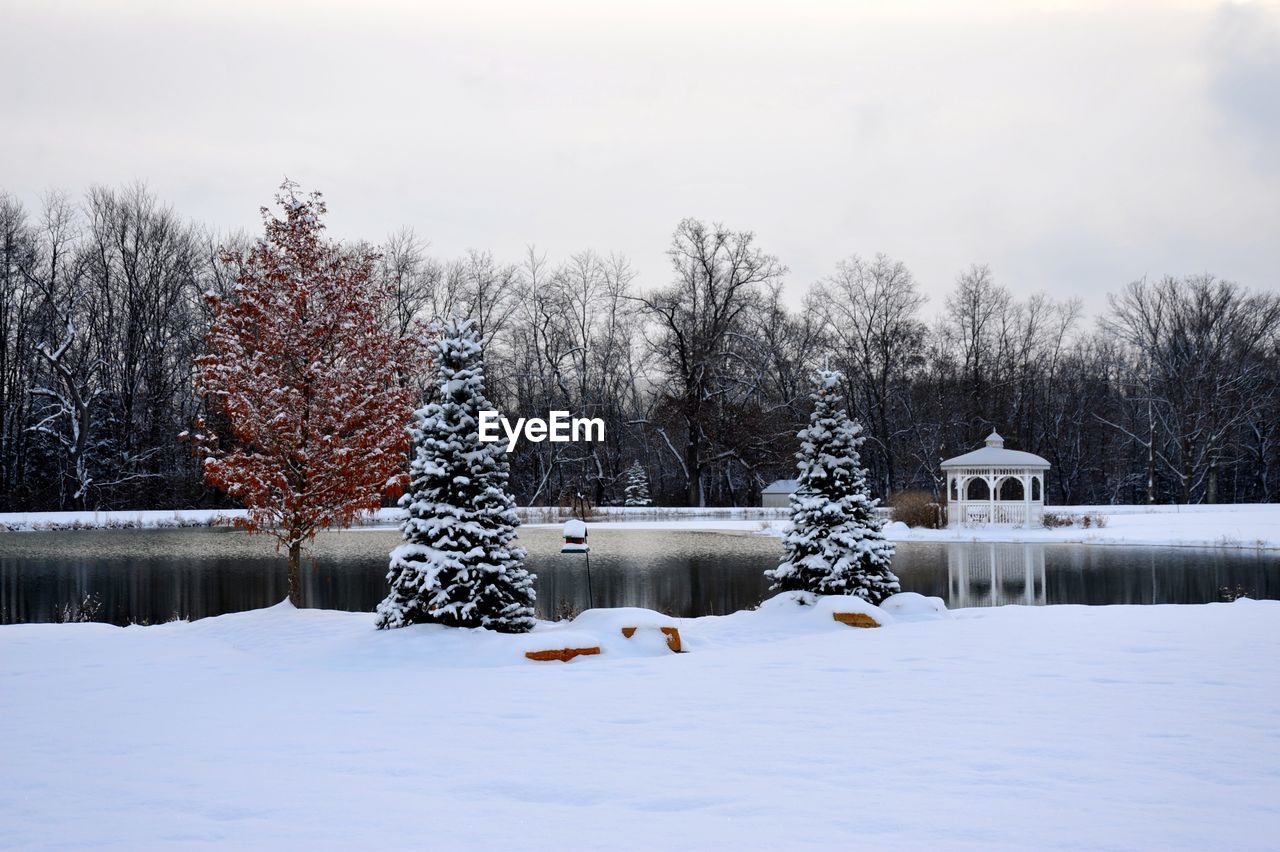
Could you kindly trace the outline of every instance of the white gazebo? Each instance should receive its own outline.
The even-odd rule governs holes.
[[[1031,453],[1005,449],[1003,438],[993,430],[982,448],[944,461],[941,466],[947,477],[948,527],[995,524],[1035,527],[1043,526],[1044,506],[1044,475],[1050,466],[1046,460]]]

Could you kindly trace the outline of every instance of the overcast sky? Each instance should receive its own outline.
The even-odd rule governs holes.
[[[555,259],[587,247],[629,255],[647,288],[670,280],[664,252],[676,221],[689,215],[756,232],[760,245],[789,265],[788,289],[796,296],[848,254],[885,252],[907,264],[937,305],[963,267],[980,261],[1017,294],[1080,295],[1091,312],[1104,307],[1104,293],[1143,275],[1210,271],[1256,288],[1280,290],[1280,5],[1144,2],[676,2],[254,2],[0,0],[0,187],[34,205],[45,189],[143,181],[182,213],[222,229],[250,227],[284,175],[327,194],[335,236],[375,240],[410,224],[444,257],[475,246],[516,261],[531,242]]]

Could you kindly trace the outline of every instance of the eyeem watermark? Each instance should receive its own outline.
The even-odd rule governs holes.
[[[518,418],[513,424],[495,410],[481,410],[479,414],[478,434],[480,442],[496,442],[502,440],[504,432],[508,451],[513,451],[519,438],[535,443],[546,441],[554,442],[587,441],[605,441],[605,422],[599,418],[571,418],[568,411],[549,411],[550,419],[534,418]]]

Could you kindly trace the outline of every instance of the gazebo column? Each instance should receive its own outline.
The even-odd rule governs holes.
[[[1025,474],[1021,477],[1022,481],[1024,494],[1024,518],[1023,525],[1028,528],[1032,526],[1031,505],[1031,476]]]
[[[954,525],[954,513],[956,508],[958,493],[955,489],[955,475],[948,470],[946,477],[946,486],[947,526],[950,527]]]

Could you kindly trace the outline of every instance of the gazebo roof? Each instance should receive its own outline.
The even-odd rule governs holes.
[[[1027,452],[1005,449],[1003,445],[1003,438],[994,431],[985,440],[985,447],[947,460],[941,463],[941,468],[964,467],[1016,467],[1046,469],[1050,467],[1049,462],[1040,456]]]

